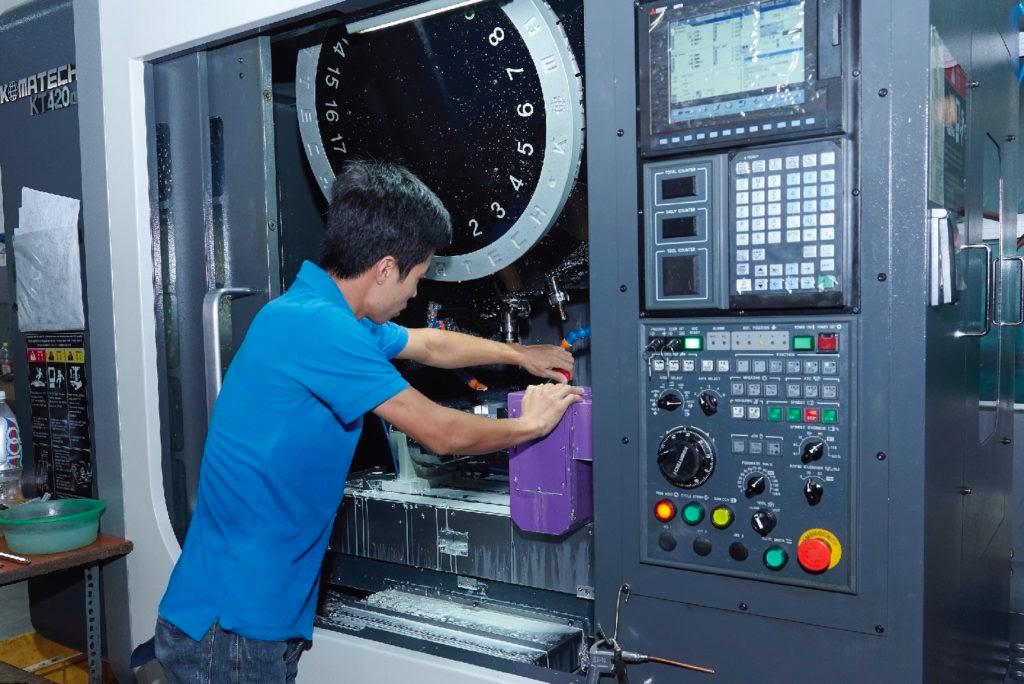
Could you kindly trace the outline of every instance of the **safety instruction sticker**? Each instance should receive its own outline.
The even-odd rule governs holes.
[[[29,392],[31,407],[31,435],[37,479],[41,487],[59,497],[93,497],[94,468],[92,456],[86,378],[84,334],[80,332],[32,333],[26,336],[29,373]],[[22,425],[23,435],[30,432]]]
[[[840,562],[842,555],[842,546],[837,536],[830,531],[822,528],[813,528],[804,532],[800,537],[798,541],[798,545],[809,539],[821,539],[829,544],[831,551],[829,570],[834,569]]]

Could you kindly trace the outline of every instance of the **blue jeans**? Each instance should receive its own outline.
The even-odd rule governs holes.
[[[296,678],[298,661],[307,644],[302,638],[285,641],[267,641],[247,638],[224,630],[216,622],[199,642],[194,640],[170,622],[158,617],[155,638],[156,657],[161,664],[170,684],[293,684]]]

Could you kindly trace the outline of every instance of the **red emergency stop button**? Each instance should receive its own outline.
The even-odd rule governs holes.
[[[832,559],[832,548],[828,542],[820,538],[809,538],[799,543],[797,551],[798,562],[805,571],[814,574],[822,573],[830,567]]]

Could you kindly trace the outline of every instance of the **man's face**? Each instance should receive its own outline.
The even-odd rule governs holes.
[[[376,323],[383,323],[397,316],[407,305],[409,301],[416,296],[419,281],[429,268],[432,259],[432,255],[422,262],[413,267],[404,279],[401,278],[397,264],[389,269],[376,289],[369,317]]]

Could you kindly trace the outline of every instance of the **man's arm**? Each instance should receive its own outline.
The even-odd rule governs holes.
[[[513,364],[523,368],[536,376],[554,380],[562,383],[566,382],[566,377],[554,369],[561,368],[572,372],[574,361],[572,355],[560,347],[552,345],[542,345],[528,346],[503,343],[450,331],[429,328],[409,329],[409,338],[406,346],[396,358],[413,360],[426,365],[439,368],[460,368],[472,366],[495,364]]]
[[[434,402],[413,388],[408,388],[374,408],[374,413],[410,436],[435,454],[478,454],[496,451],[547,435],[558,423],[565,411],[571,404],[581,400],[582,389],[563,385],[529,386],[523,400],[521,418],[495,420],[445,407]]]

